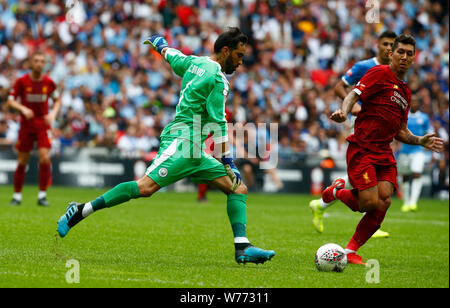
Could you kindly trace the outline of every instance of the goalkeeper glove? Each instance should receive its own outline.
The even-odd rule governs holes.
[[[222,157],[222,159],[221,160],[225,168],[227,175],[229,176],[232,181],[232,191],[234,191],[240,185],[242,180],[241,177],[240,173],[236,166],[235,166],[232,158],[230,157]]]
[[[161,54],[162,49],[169,47],[167,40],[162,36],[160,35],[153,35],[144,41],[143,44],[146,44],[151,46],[151,48]]]

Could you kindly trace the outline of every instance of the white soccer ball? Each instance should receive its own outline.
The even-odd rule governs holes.
[[[329,243],[322,246],[317,250],[315,257],[315,263],[319,271],[323,271],[328,272],[330,271],[341,272],[345,269],[347,262],[347,257],[345,251],[342,247],[338,245],[333,243]]]

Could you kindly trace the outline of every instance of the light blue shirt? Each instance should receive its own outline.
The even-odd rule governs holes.
[[[417,136],[422,136],[430,132],[431,132],[430,121],[428,115],[420,111],[416,111],[415,113],[409,112],[407,126],[411,133]],[[406,154],[417,153],[415,152],[425,151],[425,149],[421,146],[402,144],[400,151],[400,153]]]
[[[356,85],[369,69],[375,66],[380,64],[377,59],[378,58],[374,57],[366,60],[359,61],[353,65],[353,67],[348,70],[341,78],[347,86]],[[360,100],[358,100],[357,104],[361,105],[362,104]]]
[[[375,66],[380,64],[376,58],[377,57],[373,57],[373,58],[365,60],[359,61],[352,66],[342,77],[342,79],[347,86],[353,85],[357,84],[369,69]]]

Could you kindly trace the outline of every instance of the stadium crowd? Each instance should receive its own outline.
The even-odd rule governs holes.
[[[350,126],[334,125],[327,117],[342,103],[334,93],[334,86],[345,71],[357,61],[375,56],[377,35],[384,30],[413,34],[418,42],[416,60],[406,79],[413,92],[420,98],[422,111],[429,115],[434,129],[447,143],[444,155],[434,155],[431,161],[438,177],[448,178],[449,70],[449,37],[448,2],[417,0],[398,1],[388,0],[382,1],[377,22],[367,22],[371,8],[365,6],[366,1],[337,0],[333,1],[187,0],[170,1],[162,0],[127,1],[97,0],[66,1],[67,7],[60,1],[0,0],[0,144],[15,144],[19,127],[18,114],[10,112],[6,105],[7,94],[15,79],[27,71],[27,57],[35,50],[44,50],[48,57],[47,74],[58,84],[62,97],[62,109],[56,125],[52,129],[53,155],[63,154],[66,147],[117,147],[125,157],[142,157],[158,149],[158,136],[172,118],[177,104],[181,81],[159,55],[141,43],[152,33],[164,34],[171,46],[179,49],[186,54],[209,55],[219,32],[228,26],[237,26],[249,36],[248,52],[241,67],[229,79],[232,87],[228,100],[228,109],[233,123],[278,123],[279,161],[293,161],[319,153],[337,160],[344,160]],[[268,129],[262,135],[268,139]]]

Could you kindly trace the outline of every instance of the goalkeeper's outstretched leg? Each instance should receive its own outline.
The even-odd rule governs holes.
[[[104,194],[89,202],[85,203],[70,202],[66,210],[65,214],[61,216],[57,223],[57,231],[60,237],[65,237],[69,231],[73,227],[85,218],[94,212],[107,207],[112,207],[116,205],[121,204],[130,200],[142,197],[148,197],[160,189],[161,187],[148,176],[143,176],[140,180],[121,183],[116,186]]]

